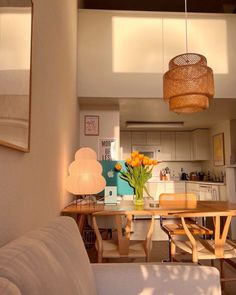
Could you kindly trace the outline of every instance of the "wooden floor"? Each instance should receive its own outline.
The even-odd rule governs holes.
[[[159,262],[168,261],[169,257],[168,250],[168,239],[166,234],[161,230],[158,218],[155,222],[155,229],[153,237],[153,246],[151,254],[151,262]],[[133,226],[133,232],[132,239],[136,240],[140,240],[144,239],[145,232],[146,227],[148,224],[148,220],[135,220]],[[225,288],[221,291],[223,295],[236,295],[236,281],[234,282],[229,282],[225,284]],[[95,248],[91,244],[91,247],[87,249],[89,257],[91,262],[96,263],[96,252]],[[236,276],[236,270],[227,264],[225,264],[225,276]],[[131,262],[126,259],[110,259],[109,262],[116,262],[120,263],[125,262]],[[144,262],[144,259],[136,259],[132,262]],[[210,262],[203,262],[207,265],[210,265]],[[217,263],[215,263],[215,266],[218,267]]]

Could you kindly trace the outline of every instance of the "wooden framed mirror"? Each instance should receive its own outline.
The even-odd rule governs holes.
[[[1,0],[0,3],[0,145],[26,152],[30,152],[30,130],[31,96],[31,63],[32,41],[32,26],[33,4],[31,0],[25,0],[21,1],[13,0]]]

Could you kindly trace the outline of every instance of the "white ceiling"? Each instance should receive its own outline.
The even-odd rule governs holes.
[[[107,109],[116,107],[120,109],[120,126],[122,130],[126,130],[126,122],[129,121],[156,122],[173,122],[184,121],[184,127],[177,130],[191,130],[197,128],[208,128],[221,121],[236,119],[236,99],[224,99],[216,98],[211,100],[209,109],[204,112],[180,115],[170,112],[168,108],[168,104],[159,98],[155,99],[133,98],[121,98],[117,99],[111,98],[80,98],[79,101],[82,108],[89,109],[103,108]]]

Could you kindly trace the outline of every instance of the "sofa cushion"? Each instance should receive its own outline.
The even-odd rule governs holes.
[[[169,294],[194,295],[221,295],[221,289],[219,272],[216,268],[208,266],[201,266],[192,264],[176,263],[124,263],[115,264],[114,262],[109,264],[96,264],[92,265],[95,276],[98,295],[117,295],[124,294],[135,295],[139,294],[146,295],[165,295]]]
[[[30,232],[0,249],[0,276],[9,280],[18,287],[21,293],[25,295],[63,295],[67,294],[74,295],[95,295],[96,291],[95,282],[90,263],[75,221],[69,217],[58,217],[47,226]]]

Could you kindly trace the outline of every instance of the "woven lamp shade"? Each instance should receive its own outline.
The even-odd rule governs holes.
[[[207,61],[205,57],[199,54],[191,53],[186,53],[177,56],[170,60],[169,65],[169,70],[164,74],[163,81],[163,85],[164,99],[169,102],[169,110],[178,113],[190,113],[202,111],[209,107],[209,99],[213,98],[214,94],[214,87],[213,72],[211,68],[207,66]]]

